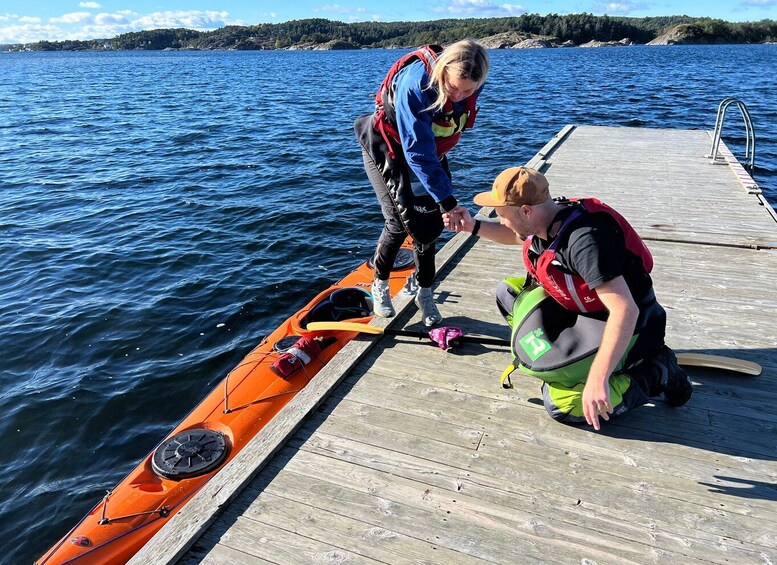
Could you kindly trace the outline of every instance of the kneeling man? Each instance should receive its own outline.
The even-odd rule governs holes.
[[[497,290],[497,304],[513,329],[514,366],[541,379],[544,404],[553,419],[572,424],[587,423],[600,430],[599,418],[606,420],[647,402],[649,397],[663,395],[670,406],[681,406],[691,398],[692,386],[671,349],[664,344],[666,313],[656,300],[650,275],[654,259],[634,229],[618,212],[596,199],[551,199],[547,178],[532,168],[516,167],[505,170],[496,178],[491,191],[478,194],[473,201],[480,206],[493,206],[500,219],[498,223],[474,219],[468,211],[455,225],[447,214],[443,219],[451,230],[471,232],[502,244],[523,245],[523,261],[528,271],[526,279],[506,279]]]

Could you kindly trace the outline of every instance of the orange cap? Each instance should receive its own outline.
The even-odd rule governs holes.
[[[474,199],[475,205],[497,207],[502,206],[516,206],[541,204],[550,198],[549,185],[546,177],[536,170],[525,167],[513,167],[505,170],[496,177],[491,191],[477,194]]]

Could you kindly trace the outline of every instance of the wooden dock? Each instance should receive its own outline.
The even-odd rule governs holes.
[[[730,164],[711,165],[705,155],[711,143],[708,132],[567,126],[528,163],[546,172],[554,195],[599,197],[625,215],[648,242],[657,262],[653,275],[657,294],[669,314],[667,343],[676,350],[727,355],[761,363],[764,374],[754,377],[690,368],[695,394],[686,406],[673,410],[659,400],[607,424],[600,433],[557,424],[544,412],[536,379],[513,379],[515,390],[501,389],[498,376],[511,360],[508,350],[471,344],[452,354],[410,338],[366,337],[350,343],[270,424],[144,547],[131,563],[285,564],[306,563],[620,563],[777,563],[777,220],[753,181],[729,155]],[[507,337],[509,332],[494,306],[494,288],[503,277],[523,273],[518,251],[460,233],[444,247],[436,292],[445,324],[466,328],[469,333]],[[405,297],[392,327],[420,326],[416,308]]]

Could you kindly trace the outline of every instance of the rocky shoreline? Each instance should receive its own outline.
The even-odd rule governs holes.
[[[609,41],[590,41],[577,45],[572,40],[563,41],[553,36],[540,36],[515,32],[504,32],[476,40],[488,49],[526,49],[579,47],[584,48],[617,47],[639,45],[637,41],[627,38]],[[708,38],[695,26],[688,24],[681,24],[650,41],[645,45],[684,45],[717,43]],[[296,44],[282,49],[288,50],[345,50],[370,49],[346,41],[335,40],[323,43],[310,43]],[[397,45],[388,48],[408,48]]]
[[[518,34],[513,32],[508,32],[484,38],[477,40],[488,49],[519,49],[552,48],[581,47],[585,48],[634,45],[637,43],[628,38],[625,38],[618,41],[591,41],[578,45],[570,40],[564,41],[552,36],[534,36]]]

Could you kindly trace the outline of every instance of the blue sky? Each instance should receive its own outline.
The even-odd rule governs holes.
[[[266,0],[120,0],[10,1],[0,0],[0,43],[18,43],[45,40],[108,38],[126,32],[147,29],[181,27],[203,30],[215,29],[227,25],[248,25],[260,23],[278,23],[290,20],[318,17],[347,22],[370,21],[428,20],[446,18],[499,17],[531,13],[548,14],[591,13],[640,17],[666,15],[706,16],[732,21],[749,21],[767,18],[777,20],[777,0],[451,0],[395,0],[391,1],[359,0],[296,0],[283,2]]]

